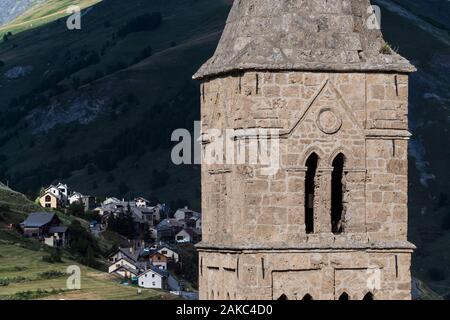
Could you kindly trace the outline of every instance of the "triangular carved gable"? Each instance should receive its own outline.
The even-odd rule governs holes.
[[[341,117],[348,117],[348,118],[358,130],[361,134],[361,137],[364,137],[365,133],[352,110],[348,106],[342,97],[340,93],[333,84],[330,79],[325,79],[316,92],[308,102],[307,106],[301,114],[297,121],[291,129],[282,133],[283,136],[291,136],[294,132],[302,123],[306,118],[311,111],[318,103],[322,99],[326,99],[335,102],[335,107],[330,109],[340,108],[344,111]]]

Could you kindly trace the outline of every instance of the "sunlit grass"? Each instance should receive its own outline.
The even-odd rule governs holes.
[[[0,279],[11,279],[11,283],[5,286],[0,286],[0,300],[10,298],[16,294],[26,292],[38,292],[39,289],[43,292],[50,292],[50,294],[42,294],[41,299],[62,299],[113,300],[156,299],[162,299],[173,298],[168,293],[160,290],[142,289],[139,295],[137,287],[122,285],[116,277],[103,272],[80,265],[75,262],[64,259],[62,263],[53,264],[42,261],[43,252],[29,250],[16,245],[12,245],[0,244]],[[42,273],[48,271],[57,271],[65,273],[68,265],[79,265],[81,270],[81,290],[68,290],[66,286],[67,277],[63,276],[50,279],[42,279]],[[21,282],[14,282],[19,276]],[[52,290],[56,293],[51,294]]]
[[[26,30],[32,29],[64,17],[68,15],[67,8],[72,5],[76,5],[80,7],[80,9],[84,9],[102,1],[103,0],[48,0],[43,3],[35,6],[31,8],[23,14],[4,26],[0,28],[0,36],[11,31],[12,34],[16,34]]]

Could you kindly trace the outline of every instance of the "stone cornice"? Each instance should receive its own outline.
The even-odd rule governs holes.
[[[270,246],[266,245],[248,245],[226,244],[215,244],[203,242],[197,244],[196,246],[199,251],[212,251],[235,252],[247,253],[252,252],[306,252],[329,251],[333,252],[338,251],[357,251],[361,250],[372,251],[392,251],[411,252],[415,250],[416,248],[413,244],[407,241],[393,241],[361,242],[328,243],[300,243],[295,245],[289,244],[275,244]]]
[[[365,132],[366,139],[386,139],[390,140],[394,139],[405,140],[409,140],[412,135],[408,130],[392,129],[366,129]]]

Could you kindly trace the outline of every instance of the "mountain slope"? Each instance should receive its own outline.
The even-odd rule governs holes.
[[[195,2],[185,0],[155,1],[124,1],[112,0],[94,5],[83,14],[81,31],[68,31],[62,22],[57,21],[38,28],[17,34],[0,46],[0,60],[5,62],[0,79],[0,107],[5,119],[2,127],[7,129],[0,137],[1,153],[6,155],[0,165],[0,172],[7,172],[0,179],[7,180],[16,188],[25,192],[35,191],[38,186],[47,184],[54,180],[63,180],[82,192],[103,195],[131,196],[139,194],[167,201],[186,202],[197,208],[200,192],[198,169],[173,166],[170,159],[170,135],[175,128],[193,128],[193,121],[199,118],[198,102],[199,96],[198,83],[191,80],[191,76],[205,59],[212,54],[229,7],[225,2],[200,0]],[[156,30],[132,32],[123,37],[118,35],[120,30],[138,16],[154,12],[162,12],[162,23]],[[169,177],[167,182],[161,182],[161,177]]]
[[[413,135],[410,143],[409,194],[409,239],[418,247],[413,256],[413,275],[425,281],[435,291],[443,296],[450,296],[450,255],[448,248],[450,240],[450,172],[447,167],[450,162],[450,92],[447,87],[450,82],[450,32],[441,25],[444,21],[441,17],[447,13],[439,11],[442,5],[448,7],[448,3],[437,1],[381,0],[373,1],[382,8],[382,27],[386,40],[404,56],[411,60],[418,70],[410,79],[410,128]]]
[[[24,195],[12,190],[4,185],[0,183],[0,223],[4,221],[8,218],[9,223],[17,223],[23,221],[27,214],[28,213],[41,210],[42,208],[27,199]]]
[[[85,9],[103,0],[21,0],[11,7],[14,9],[19,6],[20,10],[15,9],[15,14],[10,14],[9,19],[5,19],[5,25],[0,24],[0,36],[6,33],[10,32],[14,34],[27,30],[32,29],[64,17],[69,15],[66,10],[73,5],[77,6],[81,9]]]
[[[0,4],[0,26],[1,26],[13,20],[17,17],[21,15],[31,7],[44,1],[45,0],[3,0]]]

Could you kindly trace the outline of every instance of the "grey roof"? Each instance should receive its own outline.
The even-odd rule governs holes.
[[[150,266],[148,270],[147,270],[138,276],[140,277],[145,274],[149,272],[150,271],[154,272],[158,274],[163,277],[167,277],[168,276],[168,272],[160,269],[159,268],[154,266]]]
[[[68,227],[66,226],[54,226],[49,229],[48,233],[65,233],[68,229]]]
[[[133,274],[137,276],[138,274],[139,276],[139,270],[135,269],[132,268],[126,265],[121,265],[121,266],[114,270],[113,272],[117,272],[121,269],[127,270],[128,271]]]
[[[167,218],[163,220],[158,224],[157,229],[168,228],[174,228],[172,227],[182,228],[183,226],[183,224],[177,220],[172,218],[171,219]]]
[[[139,200],[142,200],[146,202],[150,203],[150,201],[143,197],[138,197],[133,200],[136,202]]]
[[[137,259],[136,254],[133,254],[130,250],[130,248],[117,248],[119,249],[109,255],[109,257],[113,256],[120,252],[130,260],[129,262],[131,263],[135,263]]]
[[[238,70],[280,70],[349,71],[412,72],[416,69],[405,59],[393,51],[389,54],[380,53],[384,43],[380,29],[368,28],[370,0],[330,0],[326,1],[310,0],[242,0],[234,2],[223,33],[215,54],[194,76],[194,78],[203,78]]]
[[[84,195],[79,192],[74,191],[74,192],[71,193],[69,197],[77,196],[82,197],[84,197],[82,196]]]
[[[125,256],[125,260],[133,264],[136,264],[141,257],[149,255],[151,253],[148,251],[146,251],[144,247],[134,249],[132,253],[130,248],[120,248],[108,256],[111,257],[115,255],[120,252]]]
[[[179,232],[178,232],[177,236],[178,235],[183,232],[187,233],[192,239],[196,234],[196,232],[191,228],[185,228],[183,229]]]
[[[49,223],[50,223],[56,214],[55,213],[43,212],[34,212],[29,215],[26,220],[21,223],[24,227],[40,227]]]
[[[167,248],[178,254],[178,250],[174,247],[173,246],[166,243],[162,241],[161,241],[157,247],[156,249],[157,251],[163,249],[163,248]]]

